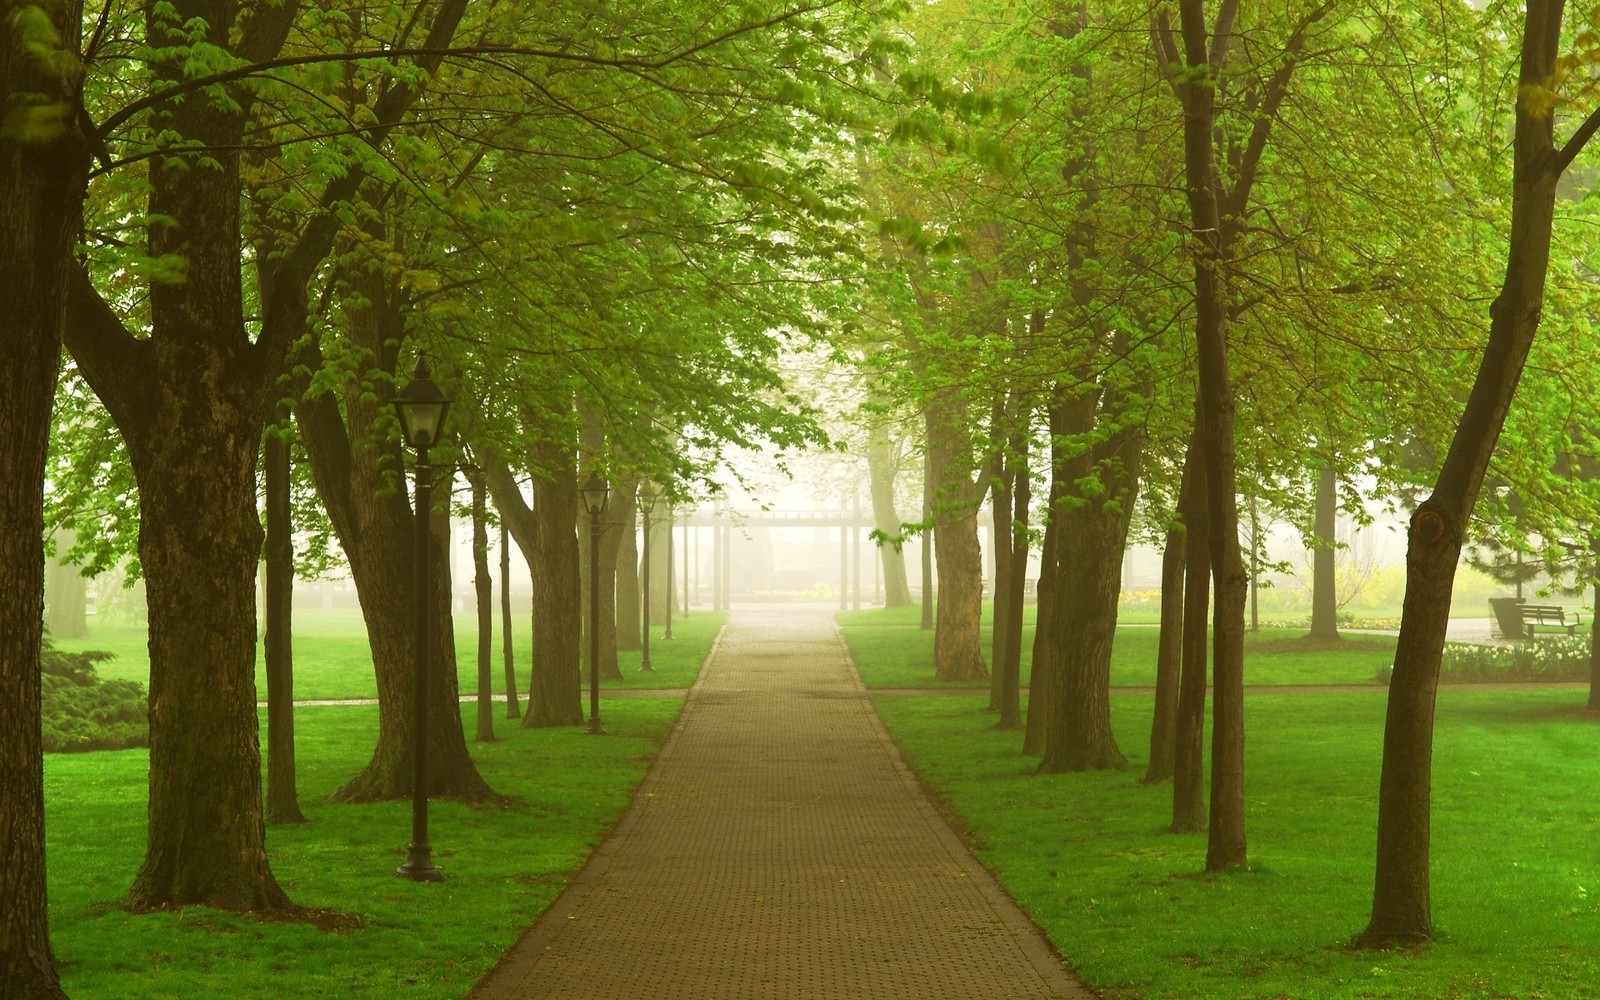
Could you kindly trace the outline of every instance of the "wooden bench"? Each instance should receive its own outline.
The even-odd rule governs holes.
[[[1561,628],[1569,635],[1575,635],[1576,627],[1582,623],[1578,614],[1574,611],[1570,620],[1567,616],[1568,609],[1558,606],[1525,604],[1518,606],[1518,610],[1525,637],[1534,638],[1536,627]]]

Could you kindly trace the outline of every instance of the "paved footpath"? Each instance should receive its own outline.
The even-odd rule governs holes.
[[[918,788],[868,702],[828,611],[801,607],[736,608],[673,733],[624,818],[569,887],[475,990],[468,1000],[588,999],[846,998],[850,1000],[1093,997],[1070,977],[1041,935],[972,857]]]

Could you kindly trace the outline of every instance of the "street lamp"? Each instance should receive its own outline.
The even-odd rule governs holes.
[[[651,583],[650,568],[650,516],[653,511],[656,497],[651,483],[647,479],[640,484],[638,497],[643,523],[643,553],[642,557],[643,595],[642,659],[640,668],[641,672],[653,672],[650,657],[650,587]]]
[[[431,614],[429,541],[432,479],[433,470],[428,459],[429,448],[437,443],[451,402],[431,379],[431,370],[424,355],[419,354],[409,383],[392,399],[407,444],[416,450],[414,513],[416,523],[414,624],[415,628],[412,749],[413,753],[412,837],[405,862],[394,874],[418,882],[442,881],[445,875],[432,864],[428,830],[428,766],[427,753],[428,719],[428,676]]]
[[[608,484],[596,474],[592,473],[580,490],[581,498],[589,516],[590,550],[590,715],[586,733],[590,735],[604,735],[598,710],[599,706],[599,563],[600,519],[606,511],[610,492]]]

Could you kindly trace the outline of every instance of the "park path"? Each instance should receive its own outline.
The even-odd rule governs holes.
[[[622,821],[567,889],[471,994],[469,1000],[745,998],[1088,998],[1038,932],[969,853],[923,794],[877,720],[828,611],[806,606],[735,608],[675,730]]]

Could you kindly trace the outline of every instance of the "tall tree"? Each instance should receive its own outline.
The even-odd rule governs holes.
[[[1558,182],[1600,126],[1600,111],[1591,112],[1563,144],[1555,141],[1555,110],[1564,8],[1563,0],[1532,0],[1524,9],[1514,123],[1511,227],[1503,283],[1489,310],[1489,334],[1470,393],[1430,496],[1413,512],[1408,529],[1405,602],[1388,698],[1379,799],[1376,864],[1371,919],[1357,942],[1372,947],[1433,937],[1430,883],[1431,768],[1436,694],[1455,573],[1470,518],[1541,321],[1550,259]]]
[[[66,292],[80,229],[89,149],[76,112],[82,67],[77,61],[82,5],[70,2],[39,6],[8,1],[0,7],[0,93],[5,99],[0,135],[0,261],[6,291],[0,317],[0,416],[8,430],[0,442],[0,790],[0,855],[7,859],[0,877],[0,995],[45,1000],[63,998],[50,942],[47,910],[40,677],[44,574],[43,487],[54,397],[61,357]]]
[[[267,764],[266,817],[267,823],[299,823],[307,820],[299,808],[295,759],[292,628],[294,568],[289,427],[269,428],[263,440],[264,542],[264,655],[267,690]]]

